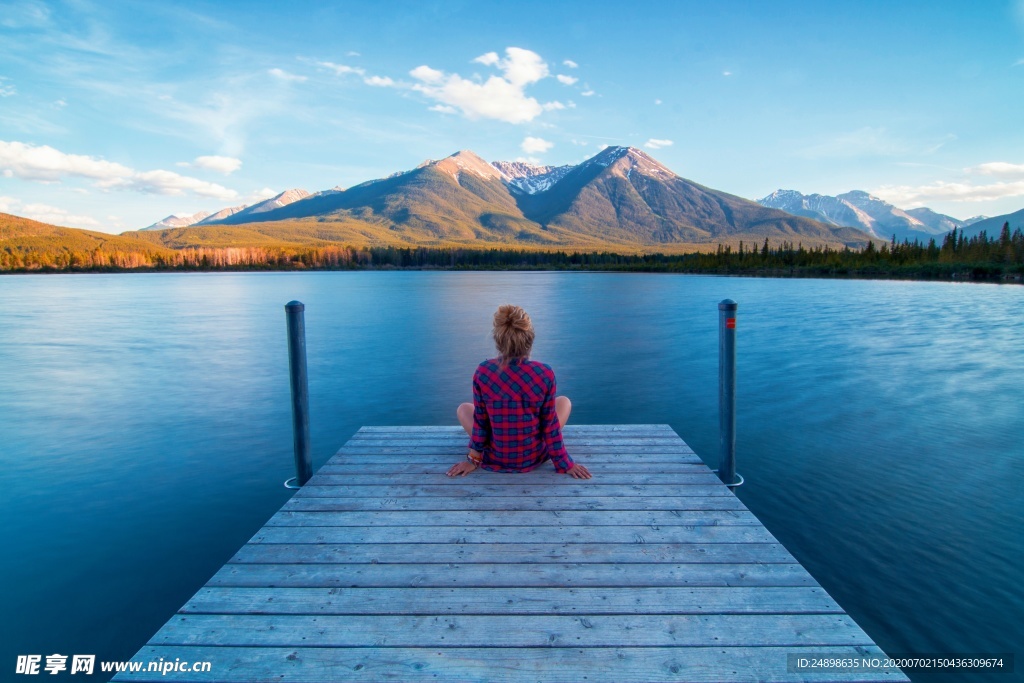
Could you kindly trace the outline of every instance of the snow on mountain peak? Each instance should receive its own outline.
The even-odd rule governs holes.
[[[558,167],[537,165],[519,161],[496,161],[491,164],[503,174],[505,183],[515,190],[527,194],[534,194],[548,190],[552,186],[564,177],[575,166],[567,165]]]

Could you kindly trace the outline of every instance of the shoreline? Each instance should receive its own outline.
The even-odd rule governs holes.
[[[319,267],[305,268],[212,267],[208,268],[80,268],[57,269],[49,268],[9,270],[0,271],[0,276],[43,275],[164,274],[254,273],[368,272],[395,272],[399,271],[424,272],[556,272],[579,273],[636,273],[690,275],[749,278],[905,281],[1015,285],[1024,284],[1024,275],[1014,272],[976,274],[971,271],[960,271],[949,274],[920,274],[895,271],[863,271],[827,272],[811,269],[731,269],[705,270],[657,268],[557,267],[545,266],[529,267],[517,266],[499,267],[403,266],[384,265],[342,268]]]

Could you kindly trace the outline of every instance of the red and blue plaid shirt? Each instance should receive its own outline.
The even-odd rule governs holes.
[[[550,458],[558,472],[563,473],[574,467],[574,463],[564,447],[555,407],[556,385],[555,374],[549,365],[529,360],[511,359],[503,369],[499,358],[481,362],[476,370],[473,379],[474,426],[469,448],[483,454],[482,468],[490,470],[523,472],[531,470]]]

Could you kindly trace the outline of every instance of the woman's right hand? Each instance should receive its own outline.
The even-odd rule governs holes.
[[[458,476],[464,476],[477,469],[476,465],[468,460],[464,460],[452,466],[447,472],[447,476],[451,477]]]

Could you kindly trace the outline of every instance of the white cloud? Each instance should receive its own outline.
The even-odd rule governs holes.
[[[367,85],[378,87],[390,87],[395,85],[395,82],[389,77],[371,76],[363,79]]]
[[[422,65],[410,71],[410,75],[416,79],[428,83],[441,83],[444,79],[444,73],[439,70],[433,69],[425,65]]]
[[[127,178],[118,178],[107,181],[102,181],[97,184],[102,188],[128,190],[148,194],[171,195],[180,196],[190,192],[196,195],[224,200],[237,199],[238,193],[217,184],[204,181],[165,170],[152,170],[154,171],[137,172]]]
[[[728,77],[732,75],[732,72],[728,71],[724,71],[722,75],[726,77]]]
[[[988,201],[1024,195],[1024,179],[1012,182],[1000,182],[987,185],[977,185],[967,182],[951,182],[939,181],[930,185],[914,186],[882,186],[872,191],[871,193],[899,206],[913,208],[937,201],[968,202]]]
[[[53,106],[57,108],[63,108],[67,106],[67,101],[62,98],[57,100],[53,103]]]
[[[548,65],[536,53],[520,48],[510,47],[505,50],[506,57],[502,59],[492,52],[477,57],[473,62],[496,67],[502,72],[503,76],[492,76],[483,82],[464,78],[458,74],[448,74],[423,64],[408,72],[417,82],[411,88],[445,106],[457,108],[469,119],[489,118],[514,123],[530,122],[544,111],[562,108],[566,106],[558,102],[540,103],[535,99],[526,95],[525,88],[549,75]]]
[[[66,154],[48,146],[35,146],[17,142],[0,141],[0,169],[9,177],[45,182],[55,182],[64,177],[81,177],[99,180],[106,180],[131,176],[134,172],[129,168],[120,164],[82,155]]]
[[[654,102],[655,105],[660,105],[662,104],[662,100],[660,99],[655,99]]]
[[[563,61],[563,65],[569,68],[573,69],[578,68],[578,64],[576,62],[567,59]]]
[[[100,222],[89,216],[71,214],[66,210],[40,203],[22,204],[19,200],[9,197],[0,197],[0,212],[8,213],[53,225],[86,228],[97,228],[102,227]]]
[[[984,175],[1013,178],[1024,178],[1024,164],[1014,164],[1003,162],[991,162],[985,163],[965,169],[967,173],[976,173]]]
[[[660,149],[666,147],[671,146],[675,143],[671,140],[665,139],[656,139],[652,138],[647,141],[644,146],[650,149]]]
[[[236,158],[221,156],[200,156],[195,159],[193,163],[197,167],[218,172],[223,174],[228,175],[238,170],[242,165],[242,161]]]
[[[912,208],[939,201],[960,202],[974,202],[989,201],[1024,196],[1024,164],[1016,164],[1005,162],[988,162],[962,169],[965,175],[979,175],[1003,179],[986,184],[976,184],[967,178],[953,181],[939,181],[929,184],[915,186],[903,185],[886,185],[873,190],[872,193],[897,205]]]
[[[256,203],[267,200],[281,193],[270,188],[265,187],[260,190],[249,195],[246,200],[246,205],[250,205]]]
[[[279,68],[275,68],[268,70],[268,74],[281,80],[295,82],[304,82],[309,79],[305,76],[303,76],[289,73]]]
[[[502,70],[507,80],[514,85],[522,87],[538,81],[549,75],[549,70],[547,65],[538,54],[521,48],[509,47],[506,51],[506,59],[497,62],[497,66]]]
[[[592,89],[588,89],[582,92],[581,91],[581,96],[589,97],[595,95],[595,91],[591,90]]]
[[[362,54],[356,51],[348,51],[347,53],[346,51],[346,56],[353,57],[358,57]]]
[[[497,65],[501,59],[497,53],[492,51],[478,57],[471,61],[490,66]]]
[[[1020,66],[1024,65],[1024,58],[1021,58],[1014,62],[1013,66]]]
[[[17,93],[16,87],[8,83],[9,79],[5,77],[0,76],[0,97],[8,97],[16,95]]]
[[[578,78],[566,75],[560,74],[556,76],[556,77],[559,82],[566,85],[572,85],[578,82]]]
[[[93,180],[97,186],[106,189],[124,189],[150,194],[179,195],[189,192],[202,196],[224,199],[233,199],[238,193],[222,186],[163,170],[140,172],[120,164],[82,155],[66,154],[48,146],[35,146],[17,142],[0,141],[0,169],[5,177],[16,177],[20,179],[52,183],[67,178],[85,178]]]
[[[103,226],[100,222],[88,216],[71,214],[66,210],[44,204],[25,204],[22,210],[24,216],[38,221],[52,224],[76,227],[98,228]]]
[[[527,154],[542,154],[548,151],[554,146],[553,142],[547,141],[541,138],[527,136],[521,144],[521,149]]]
[[[458,113],[458,109],[452,106],[438,104],[440,105],[435,105],[428,108],[431,112],[432,111],[448,114],[454,114]]]
[[[334,72],[336,76],[341,76],[349,74],[355,74],[361,76],[365,75],[365,70],[361,68],[325,61],[317,61],[315,65],[325,68]]]

